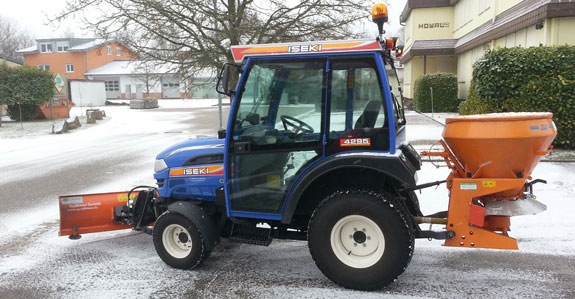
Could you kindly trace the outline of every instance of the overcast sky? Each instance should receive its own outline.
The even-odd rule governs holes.
[[[5,0],[0,10],[0,15],[8,19],[30,33],[35,39],[42,38],[61,37],[63,33],[69,29],[78,37],[82,36],[83,32],[79,28],[80,26],[73,20],[69,20],[58,26],[46,25],[47,21],[46,14],[53,16],[65,7],[66,0]]]
[[[61,37],[65,32],[70,31],[74,33],[75,37],[93,37],[90,31],[83,32],[80,28],[82,25],[79,20],[68,20],[59,25],[47,25],[47,19],[46,15],[53,16],[64,9],[67,0],[2,0],[3,3],[0,10],[0,15],[10,20],[32,34],[35,39],[44,38]],[[389,4],[390,18],[389,26],[387,26],[387,30],[392,33],[399,29],[399,16],[405,4],[405,0],[388,0]],[[375,24],[365,24],[367,29],[375,34],[377,32]],[[378,1],[372,1],[374,4]]]

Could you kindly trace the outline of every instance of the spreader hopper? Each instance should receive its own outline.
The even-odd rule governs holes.
[[[548,151],[550,145],[557,133],[552,118],[552,113],[508,113],[504,114],[492,114],[455,117],[446,119],[446,126],[443,133],[443,138],[465,170],[468,177],[470,172],[472,177],[485,178],[525,178],[529,176],[539,161]]]

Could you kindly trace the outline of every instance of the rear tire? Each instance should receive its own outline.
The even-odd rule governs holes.
[[[181,214],[169,211],[167,211],[158,218],[155,224],[153,232],[153,240],[156,251],[162,260],[171,267],[181,269],[192,269],[197,267],[206,259],[209,254],[206,249],[204,236],[200,232],[191,220]]]
[[[379,289],[391,283],[405,270],[411,259],[414,247],[414,240],[413,231],[407,213],[401,204],[386,193],[380,193],[364,190],[348,190],[335,192],[322,201],[312,216],[310,221],[308,233],[308,242],[311,254],[318,267],[329,279],[346,288],[361,290],[372,290]]]

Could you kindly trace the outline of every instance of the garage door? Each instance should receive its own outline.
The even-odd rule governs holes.
[[[165,76],[163,77],[162,78],[162,97],[165,98],[180,98],[180,89],[179,80],[176,78],[172,76]]]
[[[109,99],[117,99],[121,98],[119,79],[114,79],[116,80],[106,80],[105,82],[106,98]]]

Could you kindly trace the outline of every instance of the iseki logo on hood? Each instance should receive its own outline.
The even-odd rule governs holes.
[[[317,52],[321,52],[322,48],[321,44],[311,44],[309,45],[298,45],[288,46],[288,53],[300,53]]]
[[[184,169],[184,175],[205,175],[209,174],[209,169],[207,168],[190,168],[188,169]]]
[[[220,164],[216,165],[212,165],[204,166],[189,168],[182,168],[174,169],[170,170],[170,176],[178,177],[179,176],[216,176],[224,174],[224,169],[223,165]]]

